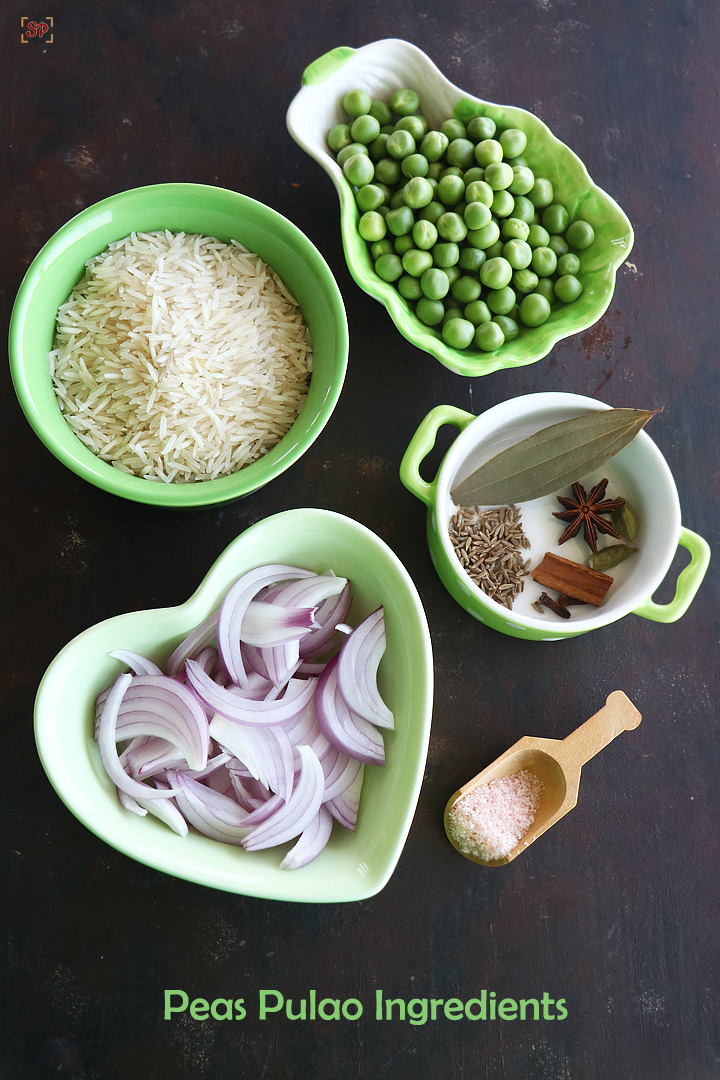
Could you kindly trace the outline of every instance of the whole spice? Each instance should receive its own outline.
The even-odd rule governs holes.
[[[626,499],[622,506],[613,511],[611,519],[613,525],[621,535],[625,539],[631,542],[635,539],[639,525],[638,515],[632,506]]]
[[[528,574],[529,562],[524,559],[521,550],[529,548],[530,544],[520,524],[520,512],[516,506],[505,506],[479,513],[477,508],[461,507],[449,522],[449,537],[461,566],[480,589],[492,599],[510,609],[523,588],[523,578]]]
[[[623,544],[616,544],[614,545],[609,545],[597,552],[590,555],[588,559],[588,565],[592,570],[602,571],[613,568],[624,561],[639,549]]]
[[[562,544],[578,534],[580,528],[584,526],[584,538],[593,552],[597,552],[597,533],[600,532],[620,539],[620,533],[608,522],[603,519],[603,515],[607,515],[624,505],[625,499],[603,499],[609,481],[605,478],[593,487],[588,495],[581,483],[575,482],[572,486],[573,499],[557,496],[558,500],[565,509],[559,512],[554,512],[553,516],[569,523],[557,543]]]
[[[608,590],[613,583],[613,578],[583,565],[548,552],[538,566],[532,570],[531,576],[538,584],[567,595],[582,602],[598,607],[602,603]]]
[[[569,619],[572,615],[567,609],[567,605],[563,603],[561,598],[556,600],[549,596],[546,592],[542,592],[537,601],[532,604],[532,607],[542,613],[544,608],[548,608],[559,616],[565,619]]]

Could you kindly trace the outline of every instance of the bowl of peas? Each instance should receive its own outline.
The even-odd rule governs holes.
[[[426,54],[407,41],[387,39],[356,49],[342,47],[325,54],[308,67],[286,117],[291,136],[331,177],[339,198],[343,246],[350,273],[361,288],[385,306],[403,337],[456,373],[472,377],[536,362],[548,354],[557,341],[588,328],[601,318],[612,300],[618,268],[630,254],[634,237],[631,223],[613,198],[593,183],[583,162],[533,114],[521,108],[496,105],[470,95],[447,80]]]

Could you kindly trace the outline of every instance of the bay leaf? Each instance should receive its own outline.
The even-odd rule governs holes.
[[[659,410],[610,409],[588,413],[548,426],[501,452],[479,467],[450,491],[453,501],[460,506],[495,506],[524,502],[560,491],[602,466],[628,444]]]

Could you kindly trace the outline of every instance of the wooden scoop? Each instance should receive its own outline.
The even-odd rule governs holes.
[[[445,809],[444,822],[447,835],[454,847],[469,860],[487,866],[503,865],[511,861],[576,805],[582,766],[593,757],[623,731],[637,727],[641,720],[641,715],[623,691],[616,690],[609,695],[603,708],[563,740],[524,737],[451,796]],[[544,788],[534,823],[513,850],[504,858],[486,861],[478,856],[460,850],[449,828],[448,816],[456,801],[476,788],[497,778],[516,774],[526,768],[542,781]]]

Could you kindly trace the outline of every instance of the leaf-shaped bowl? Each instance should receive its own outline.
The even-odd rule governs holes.
[[[68,643],[49,666],[38,690],[35,712],[36,741],[43,767],[61,799],[83,824],[113,847],[140,862],[183,879],[235,893],[285,901],[324,902],[355,901],[374,895],[386,885],[399,859],[412,820],[424,772],[432,711],[433,668],[429,631],[420,598],[405,568],[387,545],[360,522],[322,509],[295,509],[266,518],[246,530],[221,554],[195,593],[181,606],[122,614],[93,626]],[[354,598],[349,621],[354,625],[382,603],[386,612],[387,650],[380,664],[379,686],[396,719],[396,730],[385,734],[386,766],[366,768],[357,829],[352,833],[336,825],[328,847],[314,862],[297,872],[278,869],[288,846],[252,853],[213,841],[192,831],[182,839],[149,815],[142,819],[123,809],[102,767],[93,734],[95,696],[125,668],[107,654],[120,647],[134,650],[162,664],[187,633],[217,608],[226,590],[239,575],[256,566],[273,562],[294,564],[319,572],[329,569],[350,579]]]
[[[557,341],[590,327],[605,313],[613,295],[617,270],[630,253],[634,237],[628,218],[613,199],[592,181],[582,161],[535,115],[518,107],[491,104],[462,90],[449,81],[423,51],[406,41],[386,38],[358,49],[339,47],[316,60],[303,72],[302,86],[289,107],[286,124],[294,140],[327,171],[339,195],[343,245],[349,270],[358,285],[385,306],[398,329],[412,344],[434,356],[451,371],[468,376],[484,375],[499,369],[524,366],[546,357]],[[347,120],[341,105],[345,92],[356,87],[387,101],[394,90],[403,87],[415,88],[420,96],[420,111],[433,127],[452,115],[465,122],[475,115],[488,115],[499,125],[522,129],[529,139],[525,157],[535,174],[551,179],[557,201],[565,205],[572,221],[579,215],[593,226],[596,240],[581,255],[582,294],[573,304],[563,305],[556,301],[550,318],[540,328],[523,328],[519,336],[489,354],[472,348],[461,351],[447,347],[437,330],[424,326],[394,286],[376,276],[368,247],[357,231],[358,214],[353,191],[328,148],[326,138],[331,126]]]

